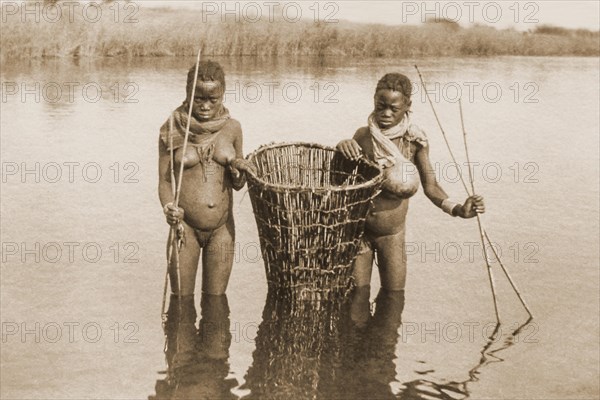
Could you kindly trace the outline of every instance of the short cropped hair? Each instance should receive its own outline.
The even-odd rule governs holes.
[[[409,78],[402,74],[398,73],[388,73],[381,78],[377,83],[376,92],[380,90],[389,90],[396,91],[401,93],[405,96],[407,100],[410,100],[412,92],[412,84]]]
[[[211,81],[218,81],[222,86],[222,90],[225,91],[225,76],[224,71],[220,64],[211,60],[199,62],[197,78],[198,76],[198,81],[202,81],[206,82]],[[190,68],[187,77],[186,92],[189,96],[194,80],[194,74],[196,66],[195,65]]]

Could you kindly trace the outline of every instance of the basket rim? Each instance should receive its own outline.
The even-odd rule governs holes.
[[[384,178],[383,170],[379,165],[363,157],[357,161],[364,163],[376,169],[379,173],[374,177],[362,183],[343,187],[314,188],[303,186],[279,184],[275,184],[267,182],[259,177],[251,171],[245,172],[254,180],[258,182],[264,187],[273,189],[296,190],[326,191],[333,192],[339,192],[353,190],[362,189],[374,186],[380,183]],[[251,161],[258,153],[269,149],[292,146],[317,148],[341,153],[336,148],[316,143],[297,141],[295,142],[274,142],[262,145],[258,148],[246,156],[246,160]]]

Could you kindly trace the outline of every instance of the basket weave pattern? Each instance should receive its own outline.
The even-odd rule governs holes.
[[[256,166],[257,174],[248,174],[248,187],[257,224],[269,287],[296,289],[326,296],[331,293],[345,292],[350,284],[352,263],[356,256],[364,228],[365,219],[383,176],[380,169],[372,164],[362,160],[355,162],[347,159],[331,148],[315,144],[301,143],[265,145],[247,157]]]

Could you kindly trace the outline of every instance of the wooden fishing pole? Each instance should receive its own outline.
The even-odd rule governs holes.
[[[424,81],[420,72],[417,66],[418,65],[414,65],[416,69],[422,85],[424,91],[427,99],[430,105],[438,126],[442,134],[444,140],[447,146],[447,148],[456,168],[461,181],[466,192],[469,194],[469,191],[467,186],[462,175],[462,171],[459,167],[453,152],[447,138],[447,136],[442,126],[434,107],[432,102],[426,89]]]
[[[504,273],[516,294],[520,301],[523,306],[529,315],[530,319],[533,319],[533,315],[521,294],[516,285],[513,281],[508,271],[503,264],[498,254],[495,249],[491,244],[491,241],[488,236],[487,231],[484,230],[484,234],[490,244],[490,246],[494,255],[501,267]]]
[[[188,116],[186,126],[186,130],[183,143],[182,154],[185,155],[186,150],[188,141],[194,100],[199,66],[201,54],[201,49],[198,50],[196,64],[192,90],[191,93],[191,97],[189,100],[190,104],[189,105]],[[178,207],[180,193],[181,189],[183,172],[185,163],[181,162],[179,172],[177,186],[176,196],[174,202],[174,206]]]
[[[457,168],[459,176],[467,194],[470,196],[468,187],[467,186],[462,175],[448,141],[444,130],[438,117],[433,104],[426,89],[424,80],[418,67],[414,65],[419,77],[422,86],[441,132],[452,159]],[[491,266],[488,257],[481,225],[479,225],[481,242],[482,242],[483,252],[487,268],[488,277],[493,299],[494,308],[497,324],[500,325],[500,319],[498,309],[496,292],[494,279],[492,273]],[[478,221],[479,223],[479,215],[477,215]],[[469,167],[469,175],[471,171]]]
[[[497,252],[493,246],[486,231],[483,227],[483,223],[478,213],[477,218],[480,234],[482,237],[482,244],[484,235],[490,246],[495,257],[499,263],[505,275],[523,306],[531,318],[534,318],[530,310],[512,279],[508,271],[503,264]],[[463,139],[466,157],[469,168],[469,177],[473,193],[475,193],[474,182],[470,167],[470,162],[466,135],[466,130],[464,124],[464,120],[461,100],[459,97],[459,106],[461,125],[463,135]]]
[[[181,300],[181,276],[179,262],[179,249],[177,245],[174,245],[178,238],[176,227],[171,226],[168,239],[169,243],[167,258],[168,265],[166,274],[163,294],[162,311],[161,316],[165,317],[166,298],[168,282],[168,273],[171,265],[171,261],[174,247],[175,247],[175,262],[177,273],[178,296]],[[178,207],[183,177],[184,164],[183,159],[180,163],[179,173],[176,179],[173,167],[174,160],[172,139],[173,115],[171,114],[169,124],[170,134],[171,168],[171,183],[175,198],[173,204],[176,209]],[[190,127],[198,73],[201,54],[201,50],[199,48],[196,63],[193,84],[189,104],[188,115],[185,134],[182,149],[182,158],[185,156],[189,137],[189,133]],[[175,186],[175,180],[177,180],[177,184]]]
[[[473,196],[475,193],[474,182],[471,170],[470,164],[470,160],[467,147],[466,132],[464,125],[462,110],[462,105],[460,97],[459,100],[459,104],[461,123],[463,135],[463,139],[465,150],[469,179]],[[491,283],[494,287],[493,276],[491,272],[491,265],[489,259],[484,236],[484,232],[480,215],[476,212],[477,223],[483,250],[483,254],[485,259],[487,268],[489,273],[488,274]],[[500,323],[498,313],[497,306],[495,303],[495,308],[498,324]],[[469,194],[468,190],[466,194]]]
[[[166,302],[168,283],[169,272],[173,255],[173,251],[176,241],[176,229],[172,225],[169,230],[167,256],[167,268],[165,273],[163,293],[162,304],[162,312],[163,324],[166,319]],[[173,137],[173,114],[171,114],[169,118],[169,140],[170,162],[170,175],[172,195],[175,197],[176,191],[176,183],[174,169],[174,160]]]

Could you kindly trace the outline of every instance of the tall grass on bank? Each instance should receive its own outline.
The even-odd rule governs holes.
[[[550,56],[600,56],[600,33],[586,30],[571,30],[557,27],[541,26],[531,32],[520,32],[512,29],[500,30],[486,26],[473,26],[465,29],[454,23],[428,23],[417,26],[408,25],[390,26],[344,22],[334,23],[315,23],[311,21],[288,22],[284,20],[251,22],[228,20],[224,22],[209,18],[203,23],[201,11],[141,8],[135,17],[137,22],[129,23],[113,18],[107,4],[103,4],[105,17],[94,23],[75,13],[72,23],[65,17],[56,22],[49,22],[42,18],[37,23],[31,17],[23,21],[21,13],[2,15],[0,45],[2,62],[21,59],[60,57],[125,57],[193,56],[201,45],[203,54],[217,56],[340,56],[361,57],[387,57],[503,55]]]

